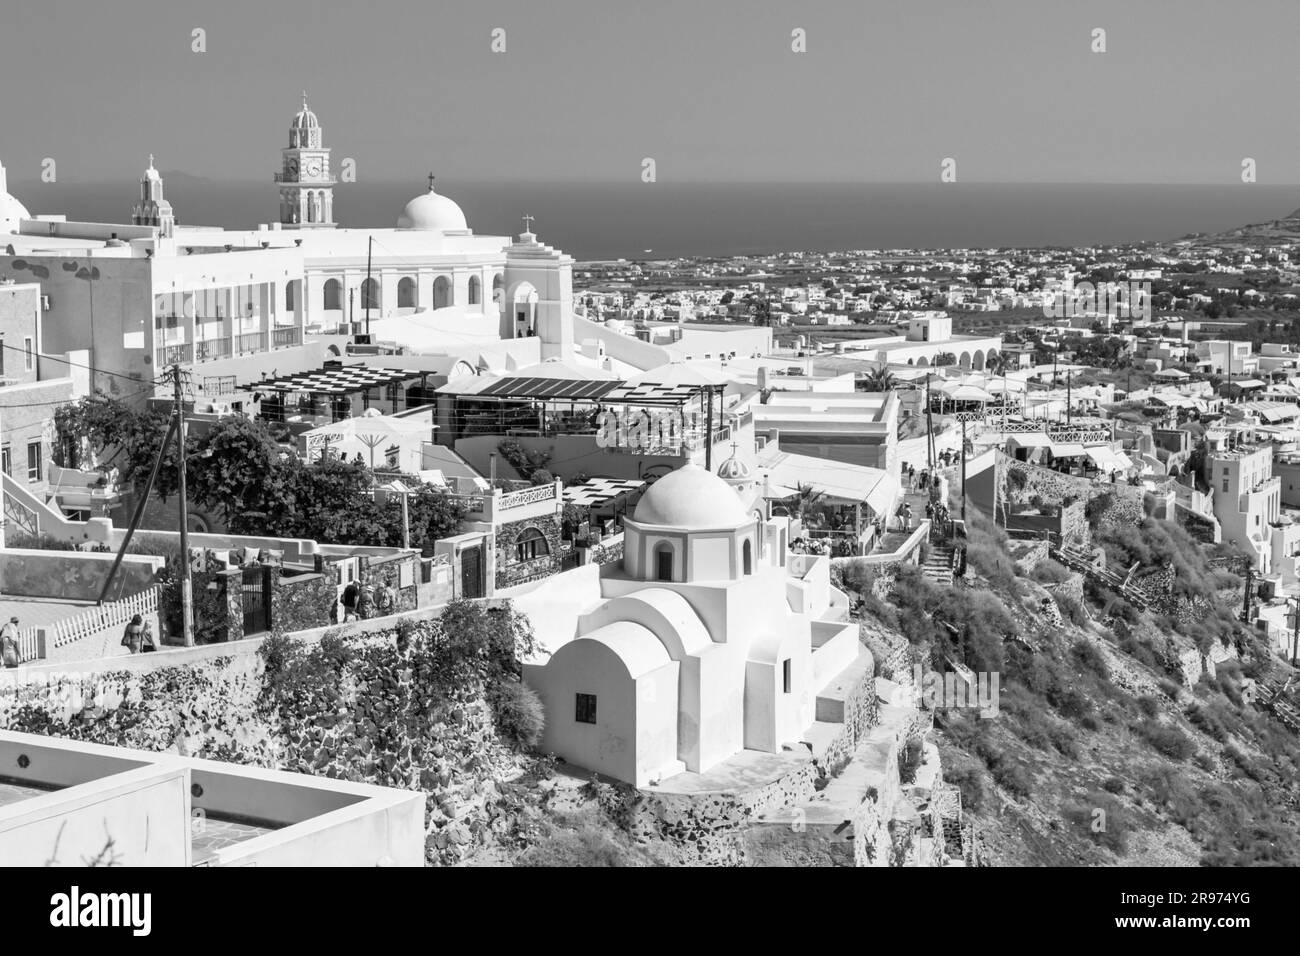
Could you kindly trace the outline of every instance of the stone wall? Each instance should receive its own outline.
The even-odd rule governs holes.
[[[549,514],[501,524],[495,530],[496,566],[495,585],[500,589],[512,587],[556,573],[561,569],[564,556],[570,548],[562,541],[562,528],[559,516]],[[517,552],[517,544],[521,536],[530,529],[534,529],[542,534],[547,546],[547,553],[531,560],[519,562]]]
[[[1049,543],[1044,540],[1011,540],[1010,545],[1010,554],[1021,570],[1017,573],[1021,576],[1029,576],[1038,565],[1049,557]]]
[[[1017,505],[1025,505],[1034,497],[1040,497],[1044,502],[1062,504],[1068,499],[1083,505],[1094,499],[1109,495],[1110,502],[1092,523],[1100,527],[1112,524],[1132,524],[1140,522],[1145,516],[1144,499],[1146,493],[1142,487],[1119,483],[1100,482],[1065,474],[1000,455],[999,467],[1005,470],[1006,478],[1002,483],[1013,509]],[[1079,533],[1078,518],[1071,516],[1071,531]],[[1083,528],[1088,525],[1085,517]]]

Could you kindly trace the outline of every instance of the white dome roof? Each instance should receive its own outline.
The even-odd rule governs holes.
[[[426,231],[456,231],[468,229],[467,222],[462,210],[453,200],[438,194],[430,187],[426,193],[413,199],[407,204],[398,220],[398,228]]]
[[[683,528],[712,528],[735,527],[751,521],[738,495],[725,481],[697,465],[689,463],[655,481],[641,498],[634,512],[633,520],[642,524]]]

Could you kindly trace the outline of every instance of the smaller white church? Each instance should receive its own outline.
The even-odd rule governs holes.
[[[745,465],[731,459],[718,469],[726,479],[690,463],[654,482],[625,523],[625,556],[621,564],[575,568],[512,596],[518,609],[529,615],[546,654],[525,666],[525,680],[545,702],[546,726],[542,749],[579,766],[642,787],[682,772],[705,772],[744,750],[774,753],[799,744],[817,718],[817,693],[863,654],[845,595],[829,583],[829,558],[787,553],[788,518],[769,519],[746,504],[756,489]]]

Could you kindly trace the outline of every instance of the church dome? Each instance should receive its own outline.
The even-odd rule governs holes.
[[[749,465],[738,458],[734,455],[722,463],[717,470],[718,477],[729,482],[746,482],[752,480],[752,471]]]
[[[449,198],[436,193],[431,185],[426,193],[410,201],[405,207],[398,221],[398,228],[425,231],[459,231],[468,229],[466,218],[459,205]]]
[[[633,520],[642,524],[680,528],[714,528],[739,526],[752,520],[736,493],[724,480],[695,464],[689,463],[655,481],[641,498],[635,509]]]
[[[315,114],[311,111],[307,105],[305,95],[304,95],[302,108],[296,115],[290,127],[294,129],[310,129],[319,127],[319,123]]]

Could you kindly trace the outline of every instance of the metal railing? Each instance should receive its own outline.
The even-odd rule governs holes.
[[[272,348],[282,348],[296,346],[301,344],[301,330],[296,326],[284,328],[276,328],[272,330]]]
[[[235,349],[238,353],[267,351],[267,336],[265,332],[243,333],[235,337]]]
[[[198,361],[208,361],[230,357],[232,353],[232,343],[230,337],[220,337],[203,340],[199,340],[195,344],[196,357]]]
[[[178,364],[190,364],[193,360],[193,348],[191,344],[170,345],[156,349],[156,363],[159,368]]]

